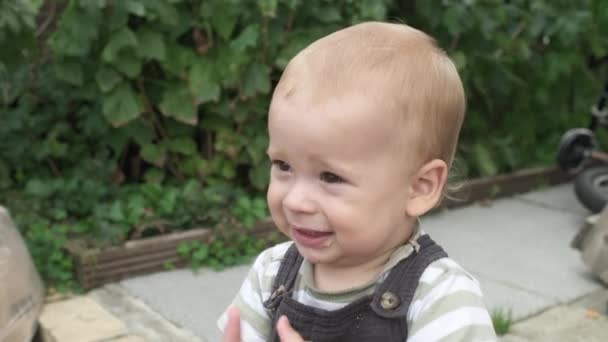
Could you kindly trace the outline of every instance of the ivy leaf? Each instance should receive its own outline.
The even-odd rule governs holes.
[[[209,250],[208,246],[204,245],[199,247],[198,247],[194,253],[192,254],[192,258],[197,261],[200,262],[204,261],[208,256],[209,254]]]
[[[188,49],[178,44],[169,42],[167,45],[166,53],[166,57],[162,64],[163,68],[168,71],[181,78],[186,77],[186,70],[199,58],[196,53],[192,49]]]
[[[49,198],[55,191],[55,189],[52,182],[45,182],[39,179],[31,179],[26,183],[25,190],[26,193],[29,194],[44,198]]]
[[[164,92],[159,107],[163,114],[167,116],[172,117],[179,121],[192,125],[196,125],[198,121],[197,111],[188,88],[184,86],[178,86],[174,87],[171,87]]]
[[[133,48],[138,46],[138,41],[136,35],[127,27],[123,27],[112,34],[109,38],[108,42],[104,48],[102,52],[102,59],[107,62],[114,62],[118,56],[118,53],[122,50],[128,47],[133,47]]]
[[[253,63],[255,64],[250,65],[245,74],[241,91],[244,97],[251,97],[257,93],[266,94],[270,91],[271,84],[270,83],[270,68],[266,65],[258,63]]]
[[[278,1],[276,0],[258,0],[257,3],[258,3],[258,7],[263,16],[271,18],[274,18],[276,15],[276,11],[278,3]]]
[[[196,97],[201,104],[209,101],[218,101],[220,96],[220,86],[215,80],[214,69],[213,62],[203,59],[196,62],[191,69],[189,78],[191,91]]]
[[[197,149],[196,145],[191,137],[186,137],[185,136],[181,137],[173,138],[164,142],[165,146],[169,151],[179,153],[188,156],[197,154]]]
[[[125,215],[123,210],[122,203],[119,201],[115,201],[111,206],[108,212],[108,218],[116,222],[123,222],[125,219]]]
[[[122,77],[119,73],[112,69],[107,67],[102,67],[96,74],[95,78],[102,92],[107,92],[111,90],[118,84],[122,81]]]
[[[178,245],[177,250],[177,251],[180,256],[184,258],[188,256],[189,255],[192,248],[188,243],[182,243]]]
[[[461,51],[458,51],[453,54],[452,54],[451,58],[453,61],[459,72],[465,69],[466,65],[466,58],[465,54]]]
[[[498,169],[496,164],[494,161],[490,152],[485,145],[480,143],[476,143],[473,148],[474,148],[474,155],[475,161],[480,172],[483,176],[490,176],[494,175],[498,173]]]
[[[136,77],[140,74],[142,66],[142,62],[134,53],[130,52],[121,53],[119,58],[114,61],[113,66],[127,76],[132,79]]]
[[[103,114],[114,127],[118,127],[123,125],[138,117],[143,110],[141,102],[133,91],[129,84],[123,82],[103,99],[102,108]]]
[[[204,2],[200,9],[200,14],[203,18],[207,18],[210,22],[213,28],[218,34],[222,38],[225,40],[229,39],[239,18],[239,13],[236,6],[232,3],[223,0],[221,1],[208,1]]]
[[[55,64],[55,71],[58,78],[73,85],[78,86],[83,86],[83,70],[82,65],[76,62],[67,61],[63,61]]]
[[[190,176],[196,176],[203,177],[207,171],[208,165],[206,160],[202,158],[197,154],[190,156],[180,163],[180,165],[183,169],[184,173]]]
[[[260,29],[259,25],[249,25],[239,36],[232,41],[231,46],[239,52],[243,52],[247,48],[256,46],[258,39]]]
[[[139,146],[143,146],[148,144],[152,142],[156,135],[155,130],[152,123],[142,120],[135,120],[124,126],[122,129],[125,135],[136,142]]]
[[[135,0],[121,0],[121,1],[117,3],[121,4],[128,12],[138,16],[143,17],[146,13],[144,5],[139,1]]]
[[[335,6],[327,6],[323,7],[318,9],[320,10],[315,11],[315,18],[325,23],[338,22],[343,19],[342,18],[339,8]]]
[[[169,3],[165,0],[146,0],[146,3],[149,9],[157,15],[161,22],[169,26],[176,26],[179,22],[179,14],[175,6]]]
[[[249,174],[249,180],[251,183],[257,190],[264,191],[268,185],[269,181],[270,172],[270,162],[266,160],[258,164],[254,164],[254,166],[250,169]]]
[[[166,151],[164,147],[153,143],[150,143],[143,146],[140,153],[142,159],[157,166],[159,168],[164,166],[166,159]]]
[[[139,31],[138,30],[137,35],[139,43],[138,54],[143,57],[163,61],[166,56],[166,49],[165,44],[163,40],[163,36],[158,32],[153,31],[149,29],[143,29]]]

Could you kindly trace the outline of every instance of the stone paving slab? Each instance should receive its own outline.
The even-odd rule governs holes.
[[[510,329],[509,333],[499,339],[503,342],[526,342],[530,341],[549,342],[571,342],[575,341],[596,342],[603,342],[608,341],[608,317],[606,312],[602,310],[598,311],[594,309],[598,303],[603,307],[608,299],[608,290],[603,289],[594,292],[569,305],[561,305],[550,309],[537,316],[516,324]]]
[[[572,183],[567,183],[561,185],[519,195],[517,198],[552,209],[568,212],[583,216],[587,216],[592,213],[579,202],[574,193],[574,188]]]
[[[95,300],[109,312],[124,323],[129,334],[136,335],[148,342],[163,342],[167,341],[176,342],[199,342],[202,340],[195,336],[191,331],[183,329],[169,321],[148,306],[144,301],[131,295],[128,291],[118,284],[111,284],[90,292],[88,295]],[[165,293],[170,297],[174,290]]]
[[[515,302],[512,298],[518,298],[518,293],[523,290],[530,294],[555,300],[556,304],[569,302],[601,287],[599,283],[593,279],[580,259],[579,253],[569,247],[570,241],[584,222],[584,216],[569,212],[553,210],[515,199],[504,199],[492,202],[490,207],[475,205],[461,209],[441,212],[422,221],[424,230],[430,233],[433,238],[445,247],[449,254],[469,271],[506,286],[496,292],[504,299],[490,299],[495,302],[512,301],[512,309],[518,313],[517,320],[536,313],[542,308],[537,305],[539,301],[530,301]],[[514,291],[502,291],[512,287]]]
[[[201,269],[197,274],[188,269],[157,273],[152,275],[122,281],[121,285],[134,295],[146,302],[151,308],[160,313],[166,318],[191,331],[204,341],[219,341],[221,337],[215,323],[218,317],[229,304],[238,291],[248,271],[250,265],[229,268],[221,272],[205,269]]]
[[[85,296],[79,296],[68,300],[51,303],[44,306],[39,319],[41,331],[45,342],[96,342],[107,341],[128,335],[126,327],[122,322],[108,312],[94,300]]]
[[[513,318],[517,320],[528,316],[532,313],[540,312],[549,307],[560,304],[558,300],[536,293],[531,293],[526,289],[496,281],[479,274],[472,273],[481,284],[485,302],[488,309],[491,313],[498,310],[503,311],[507,310],[511,312]]]

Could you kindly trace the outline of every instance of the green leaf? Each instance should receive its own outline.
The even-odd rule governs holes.
[[[102,67],[96,74],[95,78],[100,88],[103,92],[107,92],[111,90],[118,84],[122,81],[122,77],[119,73],[112,69],[107,67]]]
[[[176,189],[169,189],[169,191],[166,191],[161,199],[158,204],[159,214],[164,215],[171,215],[174,211],[176,206],[179,193]]]
[[[139,31],[138,30],[137,35],[139,43],[138,54],[143,57],[159,60],[161,61],[165,59],[166,55],[166,49],[163,37],[159,32],[148,29],[143,29]]]
[[[134,48],[138,46],[138,41],[136,35],[127,27],[123,27],[112,34],[109,39],[108,42],[102,52],[102,59],[107,62],[114,62],[117,58],[120,51],[124,49],[129,47]]]
[[[274,18],[276,15],[276,13],[278,2],[277,0],[258,0],[257,3],[258,3],[258,7],[263,16],[271,18]]]
[[[144,145],[141,151],[141,155],[142,159],[159,167],[163,167],[165,163],[166,159],[166,149],[162,146],[151,143]]]
[[[115,201],[111,206],[108,212],[108,218],[116,222],[122,222],[125,220],[125,216],[123,210],[122,203],[119,201]]]
[[[192,125],[196,125],[198,121],[197,109],[193,102],[193,100],[188,88],[183,86],[174,86],[176,87],[171,87],[163,93],[162,99],[159,105],[160,110],[167,116],[172,117],[179,121]]]
[[[194,141],[191,137],[183,136],[181,137],[173,138],[169,140],[164,142],[164,144],[169,151],[182,154],[188,156],[197,154],[197,149],[196,145]]]
[[[185,173],[190,176],[204,176],[205,173],[208,167],[206,160],[202,158],[198,155],[192,155],[187,158],[181,162],[181,166],[184,172]]]
[[[204,245],[206,246],[200,246],[192,255],[193,259],[194,259],[200,262],[205,260],[209,255],[209,250],[208,246]]]
[[[218,34],[221,37],[225,40],[229,39],[239,18],[239,14],[238,7],[228,1],[222,0],[220,1],[205,1],[201,7],[200,12],[201,16],[209,20],[213,28]]]
[[[152,169],[147,170],[144,175],[144,180],[146,183],[153,184],[161,184],[163,181],[165,177],[165,173],[162,171],[154,168],[150,168]]]
[[[105,97],[102,100],[102,111],[107,120],[115,127],[121,126],[137,118],[143,110],[143,107],[140,101],[128,83],[122,83]]]
[[[249,179],[252,185],[258,190],[263,191],[267,188],[269,181],[270,168],[270,164],[267,160],[261,163],[255,165],[250,169],[249,174]]]
[[[190,254],[191,249],[191,245],[187,243],[182,243],[178,245],[177,251],[180,256],[185,258],[186,257]]]
[[[190,71],[189,80],[191,93],[194,94],[200,103],[204,103],[210,101],[218,101],[220,96],[220,91],[221,89],[218,83],[215,79],[214,64],[209,60],[205,59],[201,59],[194,64]]]
[[[145,15],[146,11],[144,6],[140,1],[136,0],[120,0],[122,1],[117,2],[122,5],[128,12],[141,17]]]
[[[253,63],[255,64],[250,65],[245,74],[242,86],[241,92],[242,96],[246,97],[250,97],[258,93],[264,94],[268,94],[270,90],[271,85],[270,80],[270,68],[266,65],[258,63]]]
[[[477,166],[483,176],[490,176],[494,175],[498,173],[498,169],[492,157],[492,155],[489,151],[486,146],[480,143],[474,144],[474,155]]]
[[[82,65],[76,62],[70,61],[63,61],[55,64],[55,71],[58,78],[71,84],[77,86],[83,85],[83,70]]]
[[[260,31],[259,25],[249,25],[238,37],[231,42],[231,46],[237,51],[242,52],[247,48],[256,46],[258,39]]]
[[[340,8],[338,6],[334,6],[330,5],[331,6],[326,6],[319,9],[315,14],[315,18],[320,20],[320,21],[325,23],[338,22],[342,20],[342,16],[340,12]]]
[[[466,65],[466,58],[465,54],[461,51],[456,51],[455,53],[451,55],[451,58],[458,70],[459,71],[461,71],[465,69]]]
[[[177,6],[173,5],[165,0],[146,0],[147,7],[149,8],[151,12],[154,12],[160,21],[165,24],[172,27],[178,25],[180,19],[179,14],[177,10]],[[153,18],[154,16],[148,15],[149,18]]]
[[[142,61],[132,52],[124,52],[126,53],[121,53],[119,57],[112,63],[114,67],[130,78],[132,79],[137,77],[140,74],[142,66]]]
[[[55,191],[53,183],[49,182],[45,182],[39,179],[31,179],[26,183],[25,190],[26,193],[32,195],[41,197],[46,198],[50,197]]]

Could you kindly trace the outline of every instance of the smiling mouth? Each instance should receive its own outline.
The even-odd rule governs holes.
[[[298,228],[294,228],[294,230],[295,230],[300,234],[311,237],[318,237],[327,236],[333,234],[332,232],[328,232],[318,231],[307,229]]]
[[[292,232],[292,237],[295,241],[297,243],[302,246],[312,248],[319,248],[324,246],[330,237],[335,234],[332,232],[326,232],[313,230],[309,229],[299,228],[293,227]]]

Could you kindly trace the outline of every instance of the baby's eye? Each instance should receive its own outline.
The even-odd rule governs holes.
[[[285,172],[290,170],[290,165],[285,162],[281,160],[272,160],[272,165],[278,167],[279,169],[280,170]]]
[[[333,173],[329,172],[322,172],[320,176],[321,180],[327,183],[340,183],[344,182],[344,179],[337,175]]]

